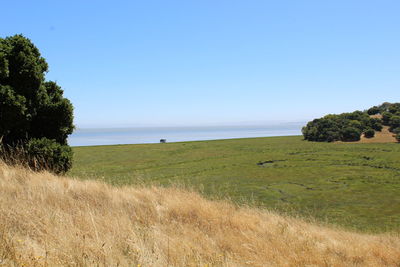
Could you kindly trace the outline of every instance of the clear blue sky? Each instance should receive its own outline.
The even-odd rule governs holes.
[[[373,0],[293,1],[217,0],[147,1],[39,1],[6,0],[1,2],[0,37],[22,33],[37,45],[51,67],[46,79],[57,80],[75,107],[75,122],[78,127],[112,127],[123,126],[235,124],[267,121],[304,121],[327,114],[367,108],[385,101],[400,103],[400,1]]]

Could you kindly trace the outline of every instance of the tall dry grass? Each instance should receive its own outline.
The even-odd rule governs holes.
[[[34,173],[22,168],[10,167],[0,163],[0,265],[13,266],[214,266],[400,266],[400,237],[393,235],[373,235],[353,233],[306,223],[298,219],[286,218],[270,212],[249,208],[235,206],[227,202],[218,202],[206,200],[196,193],[183,191],[178,189],[148,188],[117,188],[94,181],[82,181],[54,176],[48,173]]]
[[[46,161],[45,157],[37,155],[30,155],[24,146],[21,144],[14,146],[3,145],[1,142],[2,138],[0,136],[0,160],[8,165],[15,166],[21,166],[27,168],[33,169],[38,171],[42,170],[46,170],[51,169],[49,165]]]

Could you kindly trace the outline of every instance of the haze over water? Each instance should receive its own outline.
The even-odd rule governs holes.
[[[262,137],[278,136],[301,135],[301,128],[305,124],[297,122],[295,123],[285,123],[269,125],[241,126],[207,126],[185,127],[147,127],[125,128],[97,128],[77,129],[69,138],[69,144],[72,146],[85,146],[102,145],[125,144],[159,143],[161,139],[165,139],[169,142],[192,141],[226,139],[239,138]]]

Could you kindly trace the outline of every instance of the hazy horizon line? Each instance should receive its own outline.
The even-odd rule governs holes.
[[[77,125],[75,130],[84,129],[110,129],[133,128],[175,128],[198,127],[241,127],[246,126],[244,127],[259,126],[275,126],[293,124],[304,124],[308,121],[304,120],[299,121],[285,120],[275,120],[273,121],[262,121],[240,122],[210,123],[201,123],[197,124],[189,123],[185,124],[181,123],[161,124],[145,124],[141,123],[137,124],[130,124],[132,123],[127,124],[101,125],[102,124],[94,125]]]

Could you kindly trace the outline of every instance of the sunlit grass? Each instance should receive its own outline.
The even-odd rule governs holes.
[[[6,166],[0,162],[0,266],[150,266],[154,267],[175,266],[223,266],[227,267],[246,266],[397,266],[400,261],[400,240],[398,234],[362,234],[324,226],[317,223],[309,223],[297,218],[281,216],[271,211],[235,205],[227,201],[208,201],[197,193],[176,188],[144,187],[139,186],[115,187],[96,181],[81,181],[63,177],[58,177],[48,173],[33,173],[25,169]]]
[[[173,184],[191,188],[210,198],[228,198],[235,202],[265,207],[294,215],[300,215],[306,218],[313,217],[321,221],[365,231],[379,232],[400,230],[400,144],[347,144],[318,143],[303,141],[301,136],[289,137],[256,138],[212,141],[133,145],[82,147],[74,147],[75,157],[74,166],[70,174],[84,179],[98,179],[114,185],[141,184],[153,184],[165,186]]]

